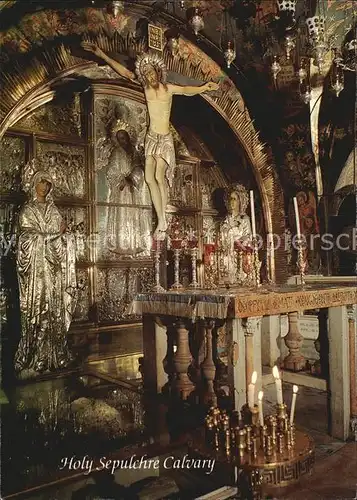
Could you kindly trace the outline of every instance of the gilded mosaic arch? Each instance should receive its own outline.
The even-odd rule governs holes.
[[[284,205],[282,188],[272,165],[247,110],[241,95],[234,84],[214,61],[189,41],[181,39],[178,53],[174,58],[166,51],[164,57],[169,71],[180,74],[197,81],[215,80],[220,82],[221,96],[215,97],[203,96],[206,101],[224,118],[245,150],[250,160],[262,198],[267,232],[281,234],[284,230]],[[72,55],[70,49],[62,45],[50,52],[44,51],[42,61],[31,59],[26,68],[14,67],[12,74],[3,74],[2,99],[0,106],[0,137],[19,120],[40,106],[52,100],[55,94],[52,88],[54,82],[92,66],[94,64]],[[131,54],[141,52],[144,48],[132,38],[117,36],[110,38],[102,34],[97,37],[92,37],[91,41],[98,43],[103,50],[125,54],[130,50]],[[279,253],[279,269],[276,276],[278,281],[284,280],[286,273],[285,254]],[[271,251],[269,262],[271,275],[275,277],[275,262],[274,251]]]

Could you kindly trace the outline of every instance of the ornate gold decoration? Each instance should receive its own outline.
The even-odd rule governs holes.
[[[164,33],[163,29],[159,26],[154,26],[156,25],[149,24],[148,27],[148,46],[153,49],[158,50],[162,52],[164,48]]]
[[[81,131],[80,106],[80,98],[77,93],[75,97],[71,102],[65,102],[58,104],[49,103],[37,109],[35,112],[16,122],[16,129],[29,131],[32,133],[45,131],[46,133],[61,134],[67,136],[81,136],[82,130]]]
[[[300,310],[334,307],[357,303],[357,289],[352,286],[338,287],[332,288],[330,284],[323,286],[312,286],[308,289],[296,291],[296,287],[283,287],[278,291],[268,291],[262,287],[254,291],[245,290],[241,291],[233,290],[229,292],[225,289],[209,291],[195,292],[184,291],[161,295],[157,298],[152,294],[146,297],[142,296],[132,304],[132,309],[138,314],[147,314],[168,315],[188,318],[192,318],[196,315],[201,317],[224,318],[247,318],[259,316],[271,315]]]
[[[53,99],[55,93],[51,88],[51,84],[62,78],[69,68],[79,67],[82,62],[82,66],[87,67],[93,64],[85,62],[78,58],[72,56],[70,49],[61,45],[60,47],[43,52],[41,61],[35,58],[29,60],[27,67],[16,63],[12,66],[11,73],[3,73],[2,96],[0,107],[0,138],[7,129],[19,120],[30,113],[36,108],[45,104]],[[52,75],[57,75],[54,79]]]
[[[89,305],[89,293],[88,271],[84,269],[77,269],[76,271],[78,292],[78,298],[75,310],[73,316],[73,322],[88,321]]]
[[[141,84],[145,85],[145,81],[144,72],[146,66],[153,66],[159,74],[159,78],[161,83],[166,84],[167,78],[167,68],[164,61],[162,57],[155,53],[145,53],[139,56],[138,56],[135,63],[136,73]]]
[[[10,192],[13,191],[18,191],[20,188],[19,178],[21,174],[21,171],[25,162],[25,143],[22,137],[16,137],[6,136],[1,139],[1,165],[0,172],[1,190]]]
[[[353,287],[339,287],[333,288],[329,287],[324,288],[312,287],[303,291],[297,291],[291,292],[287,290],[284,294],[284,288],[281,293],[277,292],[271,292],[268,294],[253,293],[237,294],[235,297],[235,317],[243,317],[258,316],[280,314],[293,311],[301,311],[307,309],[313,309],[329,307],[337,307],[342,305],[353,304],[357,303],[357,290]]]
[[[257,422],[251,424],[252,416],[249,417],[250,423],[237,426],[233,414],[229,415],[224,411],[212,406],[205,420],[205,431],[198,431],[194,432],[190,446],[194,454],[213,459],[220,463],[227,463],[237,466],[240,471],[238,483],[241,492],[245,494],[244,498],[262,499],[267,494],[274,493],[275,489],[293,484],[305,474],[311,472],[314,462],[314,443],[310,436],[302,432],[295,430],[295,426],[286,425],[278,435],[278,441],[272,437],[275,430],[276,417],[272,415],[267,418],[267,425],[259,427]],[[278,408],[278,415],[287,421],[286,408]],[[228,430],[233,440],[228,442],[226,436]]]
[[[49,172],[55,183],[54,197],[62,196],[77,197],[83,198],[85,195],[85,152],[84,147],[47,142],[37,141],[37,150],[36,161],[41,169]]]
[[[117,121],[112,124],[111,130],[111,134],[114,135],[119,131],[123,130],[124,131],[128,132],[130,136],[130,133],[131,127],[128,123],[121,119],[118,119]]]
[[[221,93],[220,97],[203,96],[222,116],[230,126],[243,146],[254,169],[263,202],[266,230],[271,233],[282,234],[285,226],[283,192],[272,162],[268,157],[264,144],[260,141],[258,133],[239,93],[234,85],[211,59],[194,45],[180,39],[180,48],[176,57],[172,58],[168,50],[164,52],[164,61],[168,70],[182,74],[199,81],[206,81],[209,77],[221,80]],[[69,50],[62,45],[59,50],[55,50],[45,53],[45,64],[33,59],[27,68],[16,68],[11,75],[4,75],[5,83],[3,87],[3,99],[0,105],[0,117],[1,121],[0,136],[5,132],[6,128],[14,124],[19,117],[24,115],[30,102],[32,109],[52,99],[53,95],[47,83],[50,74],[56,74],[58,79],[62,77],[61,72],[66,71],[67,75],[80,67],[87,68],[94,64],[88,63],[83,64],[81,60],[72,56]],[[97,44],[103,50],[107,52],[131,53],[141,54],[145,49],[143,42],[139,42],[131,35],[125,38],[116,33],[112,38],[103,34],[93,37],[87,37],[86,41]],[[278,279],[284,280],[286,276],[286,251],[282,249],[276,252],[281,262]],[[270,267],[272,276],[275,275],[274,252],[270,256],[271,260]]]
[[[113,268],[109,269],[97,269],[97,296],[96,300],[98,307],[99,321],[117,321],[124,318],[126,309],[137,293],[150,290],[149,286],[153,282],[152,277],[153,273],[152,269],[140,268]]]

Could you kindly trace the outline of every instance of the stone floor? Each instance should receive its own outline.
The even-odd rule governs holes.
[[[351,500],[357,498],[357,443],[351,442],[344,445],[338,450],[316,462],[314,471],[310,477],[303,478],[297,487],[284,497],[284,500]]]
[[[323,391],[305,387],[299,387],[296,409],[296,423],[297,427],[309,433],[315,442],[315,452],[316,462],[312,475],[305,477],[286,495],[278,498],[285,500],[348,500],[357,499],[357,442],[344,443],[329,436],[328,430],[327,394]],[[264,387],[265,409],[272,408],[276,400],[275,383]],[[292,384],[283,384],[284,399],[289,409],[292,395]]]

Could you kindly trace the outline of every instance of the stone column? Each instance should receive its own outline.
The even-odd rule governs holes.
[[[261,317],[253,317],[243,320],[245,340],[246,368],[246,391],[248,391],[248,385],[251,380],[252,374],[255,370],[258,376],[256,386],[258,392],[262,386],[262,363],[261,340]]]
[[[330,307],[328,310],[328,329],[329,351],[329,375],[328,388],[330,407],[330,432],[333,437],[345,441],[349,438],[350,424],[350,384],[349,361],[349,345],[348,326],[347,309],[345,305],[338,307]]]
[[[261,340],[262,362],[263,366],[273,367],[278,361],[280,357],[280,349],[277,342],[280,334],[280,315],[271,315],[269,316],[265,316],[262,318],[261,331]]]
[[[163,392],[168,392],[170,395],[174,385],[175,372],[174,359],[174,348],[176,337],[176,332],[173,324],[165,323],[169,326],[167,326],[167,348],[166,355],[163,361],[163,365],[165,373],[167,374],[168,382],[164,388]]]
[[[288,312],[289,329],[288,334],[284,337],[284,341],[286,345],[289,350],[289,354],[285,358],[283,363],[285,369],[296,371],[300,371],[304,369],[306,365],[306,361],[300,350],[304,340],[304,337],[300,334],[299,330],[298,321],[298,312]]]
[[[245,358],[245,343],[244,330],[242,324],[242,319],[238,318],[227,319],[226,327],[227,339],[230,355],[228,365],[228,373],[229,383],[232,389],[232,395],[234,399],[234,409],[240,412],[241,408],[246,402],[246,381]]]
[[[167,382],[168,379],[164,369],[163,361],[167,351],[167,341],[166,328],[159,318],[152,315],[145,314],[143,317],[143,354],[144,352],[143,377],[144,387],[147,392],[160,393],[163,387]]]

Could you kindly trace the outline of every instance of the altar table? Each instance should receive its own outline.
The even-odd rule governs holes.
[[[299,369],[299,350],[294,343],[301,337],[298,328],[298,312],[315,309],[328,309],[328,328],[330,379],[329,383],[332,424],[332,436],[347,440],[349,429],[349,381],[348,364],[349,354],[348,323],[346,306],[357,304],[357,287],[350,284],[334,285],[323,283],[308,285],[262,286],[258,288],[238,288],[207,290],[185,290],[136,294],[127,314],[143,315],[143,327],[145,386],[147,391],[160,392],[172,380],[177,391],[184,399],[197,389],[188,374],[189,367],[193,365],[199,378],[202,371],[205,381],[207,395],[215,402],[213,385],[216,371],[212,353],[212,333],[216,323],[225,323],[229,355],[228,368],[228,378],[230,382],[230,394],[234,399],[235,408],[239,410],[246,401],[247,387],[254,370],[258,372],[257,390],[262,379],[261,346],[261,320],[288,313],[291,350],[285,361],[285,366]],[[192,354],[190,331],[199,326],[204,330],[203,341]],[[176,329],[175,341],[169,333],[174,324]],[[174,341],[178,347],[174,354]]]

